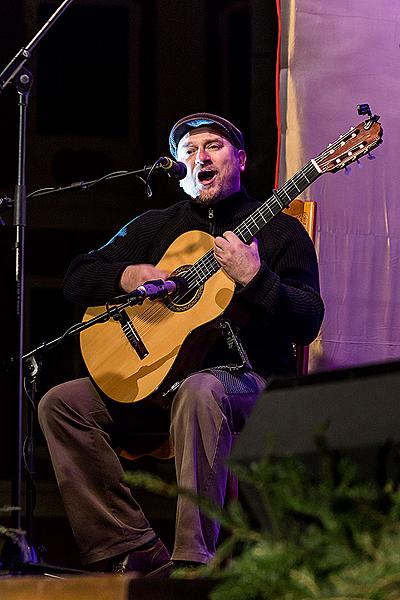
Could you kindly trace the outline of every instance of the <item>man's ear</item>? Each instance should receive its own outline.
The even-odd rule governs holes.
[[[246,153],[244,149],[239,149],[238,152],[238,158],[240,171],[243,172],[245,169],[246,162],[247,158]]]

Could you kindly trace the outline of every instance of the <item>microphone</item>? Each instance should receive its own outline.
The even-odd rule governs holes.
[[[180,180],[186,177],[187,171],[186,165],[182,162],[176,161],[166,156],[162,156],[157,160],[157,164],[158,168],[161,168],[166,171],[169,176],[176,178]]]
[[[161,279],[148,281],[143,284],[136,289],[129,293],[118,297],[113,300],[121,303],[136,298],[138,299],[140,303],[147,298],[151,300],[162,299],[177,292],[184,293],[188,290],[188,285],[187,281],[180,277],[172,277],[165,281]]]
[[[146,282],[137,288],[135,291],[140,293],[140,297],[151,299],[149,300],[161,299],[176,292],[178,288],[177,282],[172,279],[170,280],[163,280],[159,279]]]

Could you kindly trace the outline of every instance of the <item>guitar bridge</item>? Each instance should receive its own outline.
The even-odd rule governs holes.
[[[149,353],[128,315],[124,309],[118,311],[118,317],[115,319],[119,321],[121,326],[122,330],[130,344],[136,352],[140,359],[144,359]]]

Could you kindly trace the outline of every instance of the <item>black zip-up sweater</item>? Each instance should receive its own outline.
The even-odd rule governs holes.
[[[324,308],[319,292],[318,266],[314,247],[307,233],[298,220],[280,212],[256,235],[261,259],[261,269],[245,288],[237,284],[234,299],[241,310],[249,315],[249,321],[241,328],[240,337],[255,371],[266,377],[272,374],[294,373],[295,369],[293,343],[309,344],[316,336],[323,320]],[[182,233],[192,230],[201,230],[216,236],[235,228],[251,213],[259,207],[261,203],[253,199],[243,190],[211,206],[204,206],[185,199],[165,209],[148,211],[137,217],[125,226],[104,246],[99,249],[77,257],[70,266],[64,281],[64,293],[68,299],[87,306],[103,304],[121,293],[119,283],[122,272],[130,264],[150,263],[156,265],[174,240]],[[210,350],[206,362],[198,367],[224,364],[227,357],[224,344],[218,342]]]

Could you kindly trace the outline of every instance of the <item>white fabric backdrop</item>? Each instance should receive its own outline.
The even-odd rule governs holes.
[[[281,0],[282,34],[280,82],[281,128],[280,184],[353,125],[364,119],[357,114],[356,104],[368,102],[375,113],[380,114],[384,132],[384,143],[373,151],[376,160],[362,159],[360,166],[353,164],[349,176],[342,171],[323,175],[302,195],[303,199],[315,199],[318,204],[316,245],[319,257],[321,288],[326,307],[326,315],[319,339],[312,345],[310,369],[317,370],[363,364],[400,358],[400,208],[399,203],[400,161],[400,0],[337,0],[330,2],[323,0]]]

